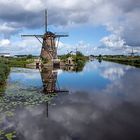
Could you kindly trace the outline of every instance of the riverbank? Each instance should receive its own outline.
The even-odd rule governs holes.
[[[77,51],[77,53],[76,54],[72,54],[68,53],[69,54],[59,56],[59,58],[63,63],[64,61],[65,65],[70,65],[68,66],[72,65],[70,66],[83,67],[84,66],[88,59],[88,57],[83,55],[81,52]]]
[[[26,65],[34,62],[34,59],[30,59],[30,58],[25,57],[23,58],[0,58],[0,62],[4,62],[6,64],[10,67],[26,67]]]
[[[10,67],[26,67],[26,65],[34,61],[32,60],[34,59],[24,58],[5,58],[1,57],[0,60],[0,92],[3,92],[4,87],[6,82],[6,80],[8,76],[10,71]]]
[[[102,56],[101,60],[102,58],[102,60],[114,62],[122,64],[129,65],[137,67],[140,67],[140,56]]]
[[[10,67],[3,62],[0,62],[0,91],[1,93],[4,89],[4,88],[6,81],[8,75],[10,71]]]

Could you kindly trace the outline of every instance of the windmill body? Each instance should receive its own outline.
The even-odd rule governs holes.
[[[50,60],[57,59],[57,53],[56,42],[55,44],[56,41],[55,34],[51,32],[47,32],[44,36],[43,38],[43,42],[42,46],[41,53],[40,57],[44,60]]]

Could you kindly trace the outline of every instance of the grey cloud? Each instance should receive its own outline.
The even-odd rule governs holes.
[[[130,12],[136,9],[139,9],[140,5],[140,4],[139,0],[122,0],[124,1],[120,0],[116,0],[118,1],[113,1],[114,4],[118,5],[118,7],[119,7],[125,12]]]
[[[83,1],[77,0],[73,1],[67,0],[63,3],[62,4],[60,0],[37,0],[38,3],[31,3],[27,3],[27,1],[26,1],[17,2],[13,0],[10,2],[11,1],[0,2],[0,24],[7,23],[8,27],[10,27],[14,29],[11,31],[5,29],[5,30],[0,29],[2,32],[7,38],[8,34],[12,35],[20,31],[20,33],[23,28],[27,28],[32,29],[41,27],[44,23],[43,15],[43,11],[45,7],[48,9],[49,13],[48,15],[49,19],[49,24],[57,26],[69,26],[72,24],[83,24],[102,25],[106,25],[110,24],[110,25],[114,30],[110,31],[113,33],[117,31],[121,26],[122,30],[122,32],[118,35],[121,37],[125,40],[127,45],[132,46],[139,46],[140,44],[139,35],[140,37],[140,30],[139,19],[140,9],[139,11],[140,1],[138,0],[119,0],[115,1],[109,0],[101,0],[97,1],[93,0],[87,1],[81,0]]]

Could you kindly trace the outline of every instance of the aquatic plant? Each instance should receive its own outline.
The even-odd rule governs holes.
[[[27,106],[38,105],[45,102],[49,102],[55,95],[56,97],[56,94],[46,94],[48,95],[36,93],[32,92],[33,93],[18,93],[8,94],[1,97],[0,98],[0,103],[1,109],[0,107],[0,112],[4,111],[8,111],[9,109],[13,109],[20,105],[20,106],[22,105],[23,106]]]
[[[8,132],[3,131],[5,130],[0,130],[0,140],[6,139],[9,140],[14,140],[12,139],[16,138],[16,131]]]
[[[5,119],[8,119],[9,122],[14,116],[15,118],[16,111],[17,109],[22,107],[25,108],[29,108],[35,107],[42,104],[47,103],[49,103],[56,94],[48,94],[38,93],[34,91],[30,92],[26,92],[22,91],[23,92],[11,93],[6,93],[2,96],[0,96],[0,130],[0,139],[1,139],[5,138],[9,140],[13,140],[16,136],[16,132],[12,130],[14,130],[15,129],[10,126],[6,128],[8,129],[3,129],[3,124]]]
[[[15,136],[16,132],[14,131],[15,132],[5,134],[5,137],[9,140],[13,140],[13,138],[17,137]]]

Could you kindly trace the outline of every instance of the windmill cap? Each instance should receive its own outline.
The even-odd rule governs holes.
[[[54,36],[56,35],[52,32],[48,31],[44,34],[46,35],[50,35]]]

